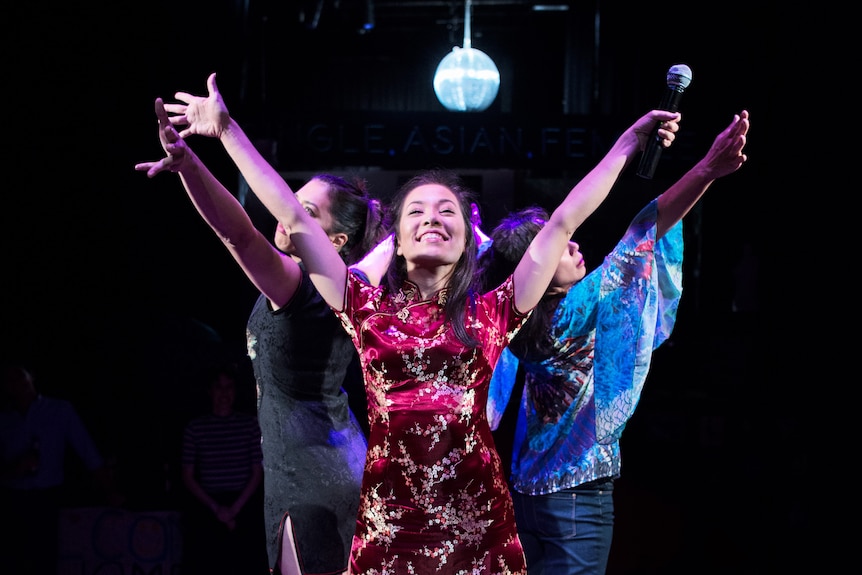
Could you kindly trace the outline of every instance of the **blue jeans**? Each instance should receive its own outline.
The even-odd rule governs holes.
[[[518,532],[525,552],[529,575],[605,575],[612,540],[614,516],[613,497],[613,479],[604,478],[583,485],[549,494],[533,496],[513,492],[514,507]]]

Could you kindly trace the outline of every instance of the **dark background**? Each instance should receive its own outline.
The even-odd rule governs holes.
[[[488,230],[506,210],[537,202],[552,208],[596,160],[616,133],[659,102],[671,64],[688,63],[694,78],[681,103],[682,129],[652,180],[638,179],[630,168],[603,207],[576,234],[591,268],[613,245],[634,213],[692,165],[736,112],[747,108],[753,117],[745,167],[715,184],[686,220],[685,290],[674,335],[659,349],[640,405],[623,438],[624,470],[617,491],[617,530],[611,564],[612,573],[767,573],[798,569],[810,512],[795,491],[811,462],[803,422],[785,375],[787,324],[782,307],[788,213],[769,148],[776,143],[773,107],[781,80],[775,66],[781,15],[768,4],[744,14],[738,7],[681,2],[647,3],[569,2],[569,12],[538,13],[525,1],[473,2],[472,46],[489,54],[501,70],[501,91],[489,110],[480,114],[452,114],[436,101],[430,81],[437,63],[464,38],[462,2],[374,2],[376,28],[359,33],[368,2],[178,0],[141,3],[18,3],[5,7],[7,71],[6,183],[2,203],[2,356],[30,363],[44,392],[71,398],[117,469],[134,508],[163,508],[174,504],[165,480],[174,480],[181,424],[207,405],[195,377],[202,366],[229,356],[246,366],[244,329],[256,292],[190,205],[175,175],[163,174],[150,181],[133,164],[161,157],[152,103],[158,95],[170,101],[178,90],[204,95],[208,73],[215,72],[229,109],[293,185],[317,170],[364,174],[372,184],[438,164],[462,170],[480,194]],[[398,132],[443,125],[473,128],[575,126],[584,129],[593,148],[581,157],[533,157],[487,153],[437,155],[310,152],[302,135],[316,121],[344,127],[374,123]],[[194,139],[190,142],[228,186],[242,191],[240,178],[215,141]],[[271,234],[273,222],[249,196],[248,208],[261,228]],[[249,378],[241,406],[254,410],[254,390]],[[488,183],[501,172],[505,185],[498,189]],[[383,198],[392,190],[372,188]]]

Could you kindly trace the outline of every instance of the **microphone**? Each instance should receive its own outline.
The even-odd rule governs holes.
[[[667,75],[667,89],[662,99],[658,109],[674,112],[678,112],[678,107],[683,93],[690,83],[692,78],[692,70],[685,64],[676,64],[669,69]],[[652,179],[663,148],[658,133],[658,124],[648,142],[638,165],[637,175],[646,179]]]

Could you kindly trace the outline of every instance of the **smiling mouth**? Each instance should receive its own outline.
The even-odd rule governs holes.
[[[428,232],[419,237],[419,242],[424,242],[426,239],[434,241],[447,241],[447,238],[441,234],[437,232]]]

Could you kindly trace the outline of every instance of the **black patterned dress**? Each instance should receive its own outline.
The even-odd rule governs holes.
[[[342,387],[346,377],[360,377],[355,349],[336,317],[319,295],[304,271],[302,283],[289,304],[274,312],[264,296],[259,297],[247,322],[247,348],[256,379],[258,417],[262,434],[265,512],[269,560],[272,567],[277,559],[279,525],[285,512],[289,512],[294,525],[298,549],[305,574],[340,573],[346,569],[351,541],[355,530],[361,480],[367,445],[364,433],[348,405],[348,398]]]

